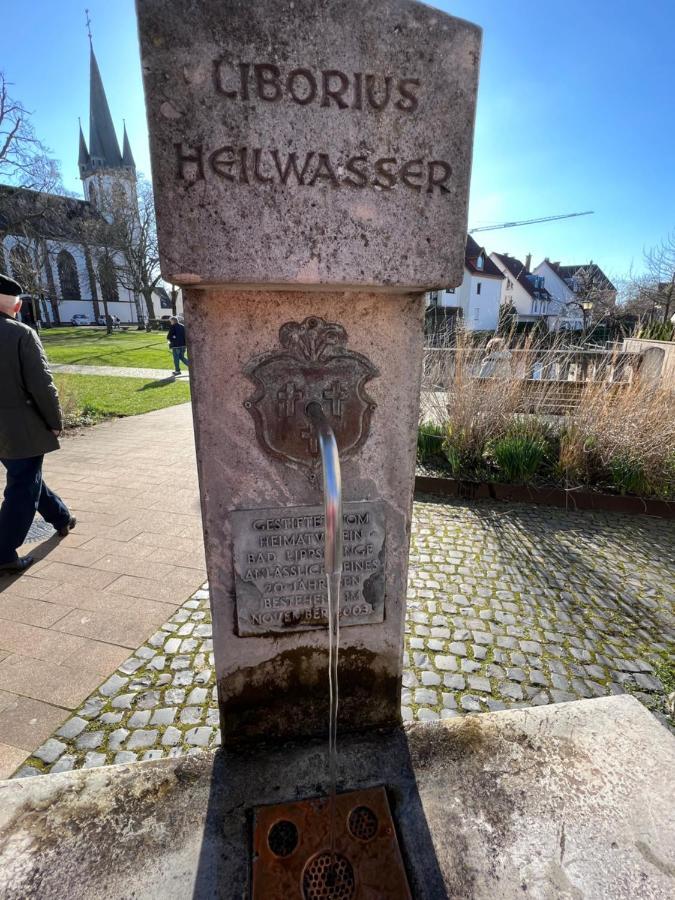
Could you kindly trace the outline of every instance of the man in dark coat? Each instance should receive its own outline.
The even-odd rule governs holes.
[[[179,322],[177,318],[172,316],[170,320],[170,325],[167,337],[168,343],[173,355],[174,365],[174,375],[180,375],[180,360],[189,368],[189,364],[188,360],[185,356],[186,348],[186,332],[184,326]]]
[[[32,556],[18,557],[17,550],[25,541],[36,511],[64,537],[75,526],[75,520],[62,500],[47,487],[42,478],[43,455],[59,448],[58,438],[62,429],[62,416],[58,396],[40,340],[35,331],[15,318],[21,307],[21,286],[14,280],[0,273],[0,461],[7,471],[7,481],[0,513],[0,572],[22,572],[34,561]]]

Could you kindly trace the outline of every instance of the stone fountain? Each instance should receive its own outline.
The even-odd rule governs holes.
[[[192,362],[191,377],[223,744],[219,753],[59,774],[0,785],[0,885],[6,898],[355,898],[667,898],[673,890],[673,739],[637,702],[626,696],[400,727],[400,694],[408,555],[422,359],[424,292],[461,283],[481,34],[476,26],[410,0],[194,0],[189,3],[137,0],[163,276],[183,288]],[[328,668],[324,517],[320,448],[312,406],[335,434],[343,477],[339,748],[337,769],[340,873],[326,877]]]

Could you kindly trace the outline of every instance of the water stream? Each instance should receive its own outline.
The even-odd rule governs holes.
[[[322,462],[325,523],[325,571],[327,587],[329,652],[329,745],[328,752],[329,774],[329,814],[330,818],[329,849],[335,863],[337,752],[337,718],[339,698],[338,679],[340,592],[343,560],[343,528],[341,476],[339,456],[334,433],[319,402],[309,403],[306,411],[317,433]]]
[[[329,848],[335,864],[336,810],[337,752],[337,718],[339,698],[338,671],[339,643],[339,626],[340,574],[327,576],[329,631],[329,746],[330,832],[330,839]]]

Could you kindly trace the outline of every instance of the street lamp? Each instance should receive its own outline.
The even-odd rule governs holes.
[[[583,317],[583,331],[585,332],[587,328],[588,315],[592,312],[593,306],[593,300],[582,300],[581,305]]]

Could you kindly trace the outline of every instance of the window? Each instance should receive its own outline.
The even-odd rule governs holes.
[[[61,295],[63,300],[77,300],[81,299],[80,287],[77,269],[75,261],[73,257],[68,251],[62,250],[57,257],[57,268],[61,290]]]
[[[479,321],[480,315],[480,309],[476,306],[473,310],[473,318],[475,322]]]
[[[481,294],[481,288],[482,284],[481,282],[477,282],[476,289],[476,294],[479,295]]]
[[[512,290],[513,288],[513,282],[509,279],[507,279],[506,288],[508,290]]]
[[[93,184],[90,184],[89,189],[89,197],[90,201],[93,206],[97,206],[97,197],[95,188]]]
[[[454,294],[455,292],[455,288],[448,288],[447,287],[446,292],[450,294]]]
[[[115,301],[119,300],[119,295],[114,264],[110,257],[105,256],[100,259],[98,266],[98,273],[101,290],[104,300],[109,301]]]
[[[479,256],[476,261],[476,267],[479,271],[483,271],[484,267],[484,258],[482,254]]]

